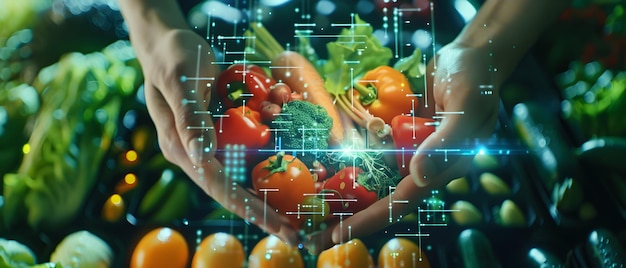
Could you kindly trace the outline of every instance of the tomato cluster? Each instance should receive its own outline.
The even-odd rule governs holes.
[[[319,171],[315,173],[295,156],[280,152],[255,165],[252,174],[252,184],[258,196],[266,201],[269,206],[289,218],[294,228],[309,231],[315,230],[322,223],[328,220],[338,219],[344,216],[349,216],[368,207],[377,200],[377,193],[369,190],[359,184],[359,176],[364,176],[363,172],[359,167],[348,166],[341,169],[328,179],[320,180]]]
[[[246,251],[240,240],[232,234],[221,232],[212,233],[201,240],[196,248],[191,248],[183,235],[177,230],[166,227],[160,227],[150,231],[141,238],[135,248],[130,259],[130,267],[139,268],[157,268],[161,267],[174,268],[190,267],[194,268],[207,267],[248,267],[252,268],[275,267],[288,267],[301,268],[305,266],[305,259],[297,247],[288,245],[275,236],[270,235],[262,238],[255,244],[246,259]],[[421,267],[426,268],[430,267],[429,259],[416,243],[406,238],[390,238],[380,249],[377,260],[377,267]],[[316,267],[374,267],[374,259],[366,245],[360,239],[353,239],[344,243],[339,244],[322,252],[316,259]]]

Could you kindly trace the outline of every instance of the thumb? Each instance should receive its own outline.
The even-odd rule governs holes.
[[[181,58],[186,59],[174,64],[175,75],[170,75],[167,79],[163,76],[161,93],[171,108],[173,115],[175,131],[185,152],[195,165],[200,165],[213,157],[216,138],[210,113],[207,109],[209,104],[211,85],[215,80],[218,72],[213,65],[209,64],[212,54],[201,44],[197,44],[197,52],[193,49],[185,50]]]
[[[176,127],[176,131],[187,154],[194,164],[200,165],[213,157],[216,138],[210,113],[208,111],[208,98],[201,92],[206,92],[210,89],[200,89],[201,85],[206,85],[206,83],[199,83],[196,81],[190,81],[188,77],[182,76],[177,87],[177,91],[182,93],[181,98],[171,98],[181,100],[173,110],[175,118]]]
[[[475,130],[461,120],[458,120],[458,116],[454,115],[441,121],[441,123],[437,130],[427,137],[422,144],[418,147],[417,152],[411,159],[410,164],[410,173],[413,180],[419,187],[432,186],[442,186],[452,179],[465,175],[470,165],[473,158],[476,145],[474,144]]]

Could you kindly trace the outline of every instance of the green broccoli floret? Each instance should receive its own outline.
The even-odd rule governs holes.
[[[292,150],[296,152],[296,156],[307,165],[310,166],[313,161],[324,153],[324,150],[328,148],[328,142],[333,121],[324,108],[318,105],[305,101],[294,100],[284,105],[281,114],[270,123],[270,127],[276,130],[277,142],[276,147],[287,151]]]

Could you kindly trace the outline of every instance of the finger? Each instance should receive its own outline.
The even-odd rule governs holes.
[[[144,87],[144,92],[146,100],[146,104],[150,117],[153,118],[152,122],[154,123],[157,134],[159,146],[165,158],[169,161],[180,166],[180,161],[186,157],[186,153],[180,141],[177,131],[175,131],[175,126],[173,116],[170,107],[163,97],[163,95],[151,84],[147,78]]]
[[[180,167],[199,187],[217,202],[243,219],[252,222],[268,233],[276,235],[288,243],[296,246],[299,240],[296,232],[291,228],[287,219],[277,213],[272,209],[264,205],[263,201],[233,182],[224,175],[223,168],[215,158],[204,161],[203,165],[198,166],[187,157],[177,133],[173,131],[175,123],[171,110],[158,91],[148,87],[146,91],[146,99],[150,98],[148,108],[154,121],[159,134],[159,143],[167,159]]]
[[[428,62],[425,74],[424,73],[425,85],[426,85],[423,93],[422,93],[419,105],[418,104],[416,108],[415,115],[421,117],[429,118],[435,115],[435,111],[436,105],[434,96],[433,91],[433,83],[435,71],[434,66],[434,59]]]
[[[497,117],[498,106],[497,97],[493,96],[483,96],[476,94],[469,94],[463,100],[455,99],[446,103],[445,110],[441,110],[436,113],[441,120],[435,132],[426,138],[412,158],[410,164],[410,170],[413,179],[416,184],[423,187],[435,180],[441,180],[445,182],[465,174],[479,146],[490,136],[493,131]]]
[[[307,236],[307,240],[304,242],[304,246],[311,255],[317,255],[322,252],[322,251],[331,247],[335,244],[332,239],[332,233],[337,225],[337,223],[330,223],[326,228],[315,233]]]
[[[332,230],[332,241],[335,243],[340,243],[348,241],[354,237],[361,237],[370,235],[398,221],[403,216],[417,209],[419,203],[437,184],[432,184],[425,187],[419,187],[414,183],[409,175],[401,180],[393,192],[386,197],[379,200],[367,208],[346,219],[340,224],[336,225]]]
[[[266,232],[277,236],[290,245],[296,245],[300,242],[296,231],[292,229],[290,224],[286,217],[277,213],[273,208],[269,207],[266,203],[226,176],[222,166],[214,157],[198,168],[192,162],[188,161],[181,166],[186,173],[196,181],[199,187],[221,205],[241,218],[256,225]]]
[[[216,79],[217,67],[210,64],[212,57],[209,50],[201,44],[189,46],[197,48],[197,51],[186,51],[187,55],[182,55],[188,61],[182,61],[175,67],[172,75],[161,83],[161,92],[174,114],[175,124],[175,129],[177,132],[187,156],[197,165],[211,158],[214,152],[216,137],[213,128],[211,116],[207,111],[209,101],[210,83]],[[196,64],[189,64],[194,61]]]

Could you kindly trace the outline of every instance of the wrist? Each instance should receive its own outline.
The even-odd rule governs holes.
[[[569,0],[555,0],[551,1],[537,0],[487,0],[483,5],[473,20],[467,24],[454,41],[464,47],[478,49],[487,53],[492,67],[497,70],[497,76],[503,80],[507,78],[546,27],[556,19],[558,15],[567,4]]]
[[[160,38],[170,31],[176,29],[190,29],[176,0],[119,0],[121,11],[127,25],[129,32],[129,36],[134,47],[136,47],[139,58],[142,51],[151,51],[153,46],[158,42]]]

